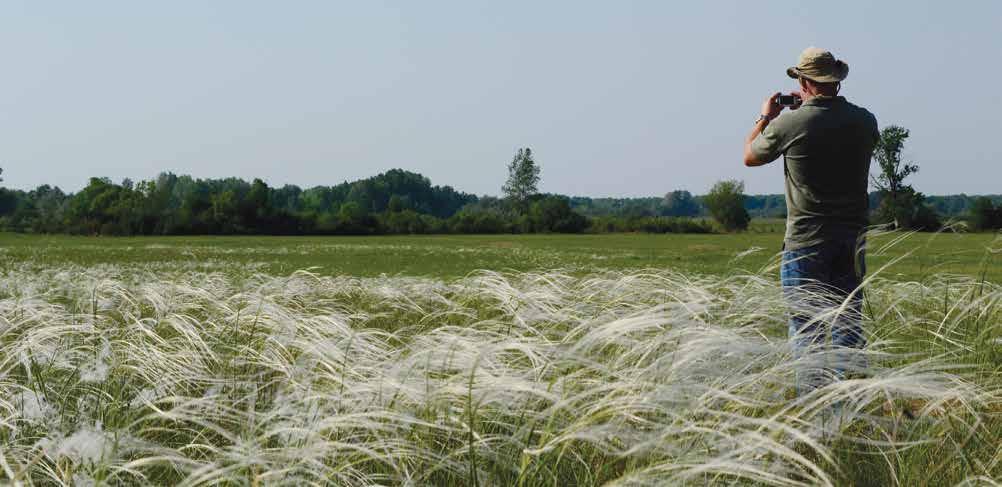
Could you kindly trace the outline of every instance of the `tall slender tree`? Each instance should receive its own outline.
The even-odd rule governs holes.
[[[881,222],[894,222],[897,228],[916,228],[930,230],[938,229],[940,225],[939,218],[933,209],[924,204],[924,196],[910,185],[904,182],[905,178],[919,171],[918,165],[903,161],[901,155],[905,141],[909,136],[909,131],[903,127],[892,125],[882,129],[873,156],[879,166],[880,173],[873,179],[874,185],[881,195],[881,200],[876,212],[876,219]]]
[[[502,189],[503,193],[517,211],[524,213],[528,210],[530,197],[538,193],[538,184],[540,180],[540,169],[535,163],[530,148],[520,148],[508,166],[508,178]]]
[[[909,131],[903,127],[892,125],[881,130],[880,137],[875,147],[874,157],[878,163],[880,172],[873,180],[877,190],[886,192],[893,199],[895,199],[902,193],[912,188],[904,183],[904,178],[919,171],[919,167],[911,163],[903,162],[901,154],[905,141],[909,136]]]

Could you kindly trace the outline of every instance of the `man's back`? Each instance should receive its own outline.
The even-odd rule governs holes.
[[[821,361],[807,361],[797,366],[797,392],[802,395],[834,379],[853,373],[866,373],[865,360],[855,360],[848,351],[865,347],[866,339],[862,324],[863,280],[865,273],[865,241],[860,237],[867,223],[868,199],[867,191],[870,161],[879,136],[875,117],[866,110],[851,104],[837,95],[848,74],[848,64],[823,49],[809,47],[802,52],[796,66],[786,68],[787,76],[798,81],[801,90],[786,98],[775,92],[763,102],[761,115],[744,143],[744,164],[751,167],[768,164],[783,154],[788,217],[785,243],[780,270],[783,293],[790,306],[789,334],[795,356],[804,357],[831,348],[841,350],[835,361],[825,355]],[[788,106],[792,111],[779,115]]]
[[[867,192],[870,161],[879,135],[875,118],[869,111],[848,102],[842,97],[815,96],[805,101],[802,106],[775,119],[752,144],[752,152],[761,160],[773,160],[780,154],[785,154],[784,168],[786,189],[787,216],[786,247],[792,249],[816,245],[830,238],[850,238],[858,234],[867,224],[868,200]]]

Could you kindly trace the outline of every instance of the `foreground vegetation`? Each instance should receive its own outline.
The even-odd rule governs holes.
[[[310,482],[346,485],[639,485],[745,483],[774,485],[991,485],[1002,473],[1002,291],[993,257],[1000,244],[984,235],[874,236],[864,314],[870,347],[853,362],[866,364],[865,374],[794,399],[794,370],[827,352],[795,360],[787,346],[784,305],[777,281],[775,252],[751,246],[777,244],[775,233],[660,237],[639,235],[295,239],[291,238],[109,239],[0,235],[0,480],[28,484],[301,484]],[[403,261],[422,262],[425,277],[380,273]],[[288,269],[314,261],[313,271]],[[511,270],[469,272],[468,267]]]

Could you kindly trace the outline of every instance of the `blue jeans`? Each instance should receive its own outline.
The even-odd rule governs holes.
[[[863,291],[859,287],[865,274],[865,240],[853,238],[827,240],[819,245],[783,251],[781,270],[781,280],[784,296],[790,308],[789,334],[795,357],[802,362],[797,373],[797,393],[804,393],[833,379],[843,378],[847,372],[866,368],[860,352],[866,343],[862,327],[862,313]]]

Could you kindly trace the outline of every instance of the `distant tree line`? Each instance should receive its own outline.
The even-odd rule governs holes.
[[[644,217],[633,219],[614,217],[592,219],[573,209],[569,197],[539,193],[540,170],[529,148],[519,149],[508,168],[510,174],[502,189],[504,198],[481,197],[457,191],[448,186],[435,186],[422,175],[397,168],[359,181],[303,189],[294,185],[271,187],[258,178],[250,182],[237,178],[199,179],[165,172],[152,180],[136,183],[127,179],[117,183],[105,178],[91,178],[86,186],[76,193],[67,193],[46,184],[30,191],[0,188],[0,230],[37,233],[63,233],[89,235],[221,235],[240,234],[303,235],[437,234],[444,233],[524,233],[609,231],[691,232],[712,230],[708,224],[685,218]]]
[[[152,180],[135,183],[128,179],[115,183],[106,178],[92,178],[80,192],[68,193],[46,184],[29,191],[0,188],[0,231],[97,235],[191,235],[195,234],[350,235],[387,234],[601,232],[698,233],[744,230],[752,217],[785,217],[786,209],[784,195],[745,195],[741,181],[719,181],[707,195],[695,196],[684,190],[672,191],[659,198],[602,198],[572,197],[539,193],[540,169],[530,148],[519,149],[508,166],[508,178],[502,187],[503,197],[477,196],[434,184],[420,174],[398,169],[353,182],[303,189],[294,185],[271,187],[258,178],[250,182],[238,178],[200,179],[165,172]],[[975,231],[1002,228],[1002,195],[975,197],[964,195],[926,197],[903,182],[906,176],[918,170],[916,165],[902,163],[899,156],[908,131],[892,126],[885,129],[875,158],[882,170],[874,182],[879,191],[869,194],[873,223],[895,222],[901,228],[939,229],[941,218],[964,218]]]
[[[68,194],[47,184],[29,192],[0,188],[0,229],[7,231],[96,235],[195,235],[263,234],[278,235],[361,235],[384,234],[463,233],[577,232],[586,230],[591,223],[587,218],[571,210],[566,197],[532,194],[525,198],[525,212],[511,212],[507,201],[494,198],[482,198],[456,191],[448,186],[433,186],[425,176],[395,168],[373,177],[333,186],[318,186],[306,189],[291,185],[272,188],[259,179],[248,182],[239,178],[201,179],[165,173],[150,181],[115,183],[106,178],[93,178],[78,193]]]
[[[665,204],[665,198],[651,197],[621,198],[595,198],[574,196],[569,198],[573,209],[589,217],[632,217],[675,216],[709,217],[709,212],[705,204],[705,195],[690,195],[688,191],[674,191],[668,194],[684,193],[693,206],[686,206],[684,211],[677,211],[674,206]],[[1002,205],[1002,194],[986,195],[975,195],[958,194],[939,196],[924,196],[923,204],[929,207],[943,218],[966,219],[970,217],[978,199],[984,198],[996,205]],[[784,194],[744,195],[743,205],[751,218],[786,218],[786,203]],[[869,206],[874,209],[879,207],[884,195],[878,191],[869,193]]]
[[[422,233],[426,231],[441,231],[446,219],[465,205],[477,201],[475,196],[459,192],[448,186],[433,186],[425,176],[401,170],[392,170],[377,176],[349,183],[303,189],[293,185],[272,188],[258,178],[250,182],[237,178],[201,179],[165,173],[154,179],[136,184],[127,179],[117,184],[105,178],[92,178],[80,192],[68,194],[46,184],[28,192],[0,188],[0,227],[9,231],[82,234],[123,235],[252,234],[325,234]]]
[[[295,234],[377,234],[595,232],[707,233],[715,230],[707,219],[712,216],[707,208],[707,196],[694,196],[686,191],[674,191],[661,198],[587,198],[533,193],[521,203],[525,211],[514,211],[507,198],[479,197],[444,186],[433,186],[425,176],[397,169],[373,177],[349,183],[304,189],[291,185],[271,187],[259,179],[248,182],[237,178],[201,179],[165,173],[151,181],[114,183],[106,178],[92,178],[86,187],[73,194],[45,184],[29,191],[0,188],[0,230],[35,233],[63,233],[93,235]],[[954,195],[925,198],[925,204],[946,217],[966,219],[974,231],[1002,228],[1002,195],[981,196]],[[743,195],[729,200],[741,203],[750,217],[785,217],[785,202],[782,195]],[[880,208],[881,194],[871,193],[871,208]],[[733,213],[724,229],[745,219],[738,213]]]

